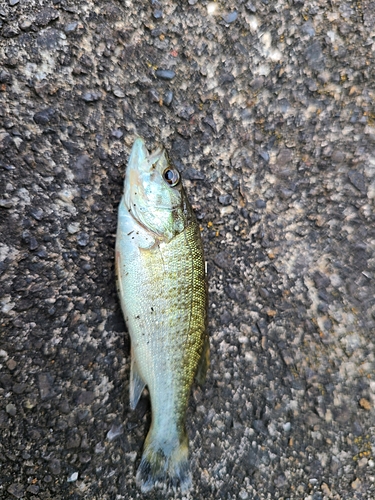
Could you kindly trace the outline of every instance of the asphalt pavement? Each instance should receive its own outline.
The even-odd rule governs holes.
[[[375,499],[375,105],[375,2],[337,0],[161,1],[2,0],[0,12],[0,498],[111,500],[135,499],[370,500]],[[162,143],[181,172],[201,227],[208,269],[211,365],[204,388],[193,387],[187,418],[193,487],[185,497],[167,485],[143,496],[135,484],[135,473],[150,420],[150,406],[146,392],[134,412],[128,406],[130,343],[115,290],[114,251],[117,210],[129,151],[136,136],[143,136],[150,150]]]

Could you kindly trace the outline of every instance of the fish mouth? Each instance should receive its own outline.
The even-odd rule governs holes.
[[[153,170],[155,170],[156,166],[159,162],[167,163],[168,160],[164,148],[160,147],[154,151],[150,153],[146,147],[145,142],[142,138],[138,137],[135,141],[132,148],[130,157],[129,158],[128,167],[130,171],[136,171],[140,173],[152,173]],[[138,186],[139,183],[139,177],[133,176],[131,182],[135,182]]]
[[[128,168],[127,181],[130,188],[134,193],[135,189],[139,194],[148,198],[144,184],[145,178],[145,174],[152,180],[154,172],[158,176],[158,171],[163,170],[168,166],[168,157],[164,148],[160,147],[150,153],[146,147],[145,142],[142,138],[138,137],[134,142],[129,159]],[[161,204],[157,204],[154,208],[162,210],[170,210],[172,207]]]
[[[158,176],[158,172],[168,165],[168,158],[165,149],[161,147],[150,153],[146,147],[145,142],[142,138],[138,137],[134,142],[128,162],[128,167],[124,182],[125,184],[125,203],[128,208],[132,210],[135,204],[131,202],[133,195],[144,199],[148,199],[150,195],[145,185],[145,179],[150,179],[151,183],[154,173]],[[171,207],[162,203],[156,203],[154,209],[161,210],[170,211]],[[139,206],[138,210],[147,212],[148,208]]]
[[[145,145],[145,142],[142,138],[138,137],[133,144],[128,162],[127,172],[125,178],[125,187],[127,186],[132,192],[136,191],[140,194],[145,195],[142,175],[149,173],[150,169],[149,160],[150,154]]]

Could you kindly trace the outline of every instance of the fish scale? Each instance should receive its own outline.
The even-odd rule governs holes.
[[[132,336],[136,360],[140,374],[147,383],[150,393],[156,395],[153,399],[153,417],[157,418],[159,395],[165,387],[166,379],[169,374],[173,375],[170,388],[180,388],[178,392],[184,394],[183,398],[175,401],[176,413],[184,413],[187,395],[194,377],[203,344],[205,327],[203,311],[206,306],[206,294],[203,255],[200,251],[192,252],[190,240],[196,238],[196,230],[194,226],[189,226],[184,234],[178,235],[171,244],[158,246],[151,250],[141,250],[139,262],[132,262],[133,283],[129,278],[128,288],[132,290],[142,289],[142,295],[134,296],[132,310],[133,319],[127,322],[132,325]],[[185,371],[178,371],[183,366]]]
[[[199,227],[177,173],[163,149],[149,155],[141,139],[137,139],[133,147],[124,183],[124,195],[120,203],[116,244],[116,269],[120,300],[131,339],[132,360],[131,364],[130,401],[132,408],[136,406],[143,389],[147,384],[151,399],[152,415],[151,426],[145,441],[143,454],[137,475],[137,481],[143,492],[148,491],[158,482],[164,482],[169,478],[174,484],[179,481],[182,490],[188,489],[191,482],[188,461],[188,442],[185,427],[185,415],[192,383],[195,376],[202,382],[208,365],[208,343],[206,331],[207,313],[207,289],[203,251]],[[168,183],[177,178],[177,184],[169,187]]]

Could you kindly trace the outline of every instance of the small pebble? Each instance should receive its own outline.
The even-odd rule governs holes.
[[[366,186],[365,179],[364,175],[360,172],[354,170],[350,170],[348,174],[349,179],[352,185],[356,187],[357,189],[363,193],[366,193]]]
[[[6,314],[12,310],[14,308],[15,304],[16,303],[11,302],[7,304],[4,304],[1,309],[2,312]]]
[[[12,79],[11,74],[4,70],[1,70],[0,73],[0,83],[10,83]],[[0,136],[0,140],[3,140],[4,137]],[[6,135],[8,135],[7,133]]]
[[[80,227],[80,223],[78,222],[72,222],[74,223],[70,223],[67,227],[67,231],[68,229],[69,234],[74,234],[78,232]]]
[[[91,460],[91,455],[87,453],[81,453],[79,456],[79,460],[81,464],[89,463]]]
[[[187,121],[191,118],[190,117],[194,114],[194,107],[185,103],[179,109],[177,113],[177,115]]]
[[[73,167],[74,176],[77,182],[81,184],[89,183],[91,178],[92,172],[92,162],[91,158],[87,155],[84,154],[77,157]]]
[[[111,132],[111,135],[116,138],[119,139],[123,136],[123,131],[122,133],[121,129],[116,129]]]
[[[173,92],[169,90],[169,91],[166,92],[163,99],[163,103],[167,106],[169,107],[171,104],[174,96]]]
[[[332,329],[332,323],[330,319],[328,319],[323,322],[323,324],[324,328],[328,331]]]
[[[48,256],[48,254],[45,248],[43,246],[36,254],[38,257],[43,258],[47,258]]]
[[[7,490],[8,492],[9,493],[16,498],[21,498],[24,496],[24,492],[25,490],[23,485],[19,483],[14,483],[10,485]]]
[[[260,208],[261,209],[266,207],[266,202],[264,200],[260,199],[256,200],[255,204],[256,208]]]
[[[99,454],[104,453],[105,449],[105,446],[101,443],[100,442],[96,444],[95,449],[96,450],[94,450],[96,454]]]
[[[87,246],[87,245],[89,242],[89,236],[87,233],[83,232],[80,232],[77,237],[77,241],[78,245],[82,246],[83,247]]]
[[[261,157],[264,161],[268,162],[270,158],[269,154],[265,151],[263,150],[259,150],[258,152]]]
[[[245,5],[245,8],[251,12],[254,13],[256,12],[256,8],[251,2],[247,2]]]
[[[26,491],[36,495],[39,492],[40,488],[39,486],[35,484],[35,485],[33,484],[29,486]]]
[[[43,401],[50,399],[55,393],[53,387],[53,378],[50,373],[39,373],[38,376],[38,386],[41,399]]]
[[[14,127],[14,122],[11,120],[5,120],[4,123],[4,128],[6,129],[10,129]]]
[[[319,312],[324,314],[328,312],[329,308],[328,304],[324,303],[319,303],[317,308]]]
[[[228,13],[222,16],[222,19],[228,24],[232,23],[236,20],[238,16],[238,12],[237,11],[233,11],[233,12]]]
[[[6,38],[11,38],[15,37],[19,35],[19,30],[17,26],[8,25],[4,25],[6,26],[2,29],[2,36]]]
[[[61,461],[58,459],[52,459],[49,464],[49,468],[52,474],[56,475],[60,474],[61,470]]]
[[[36,25],[41,26],[46,26],[52,22],[59,18],[59,11],[51,7],[47,7],[37,13],[35,20]]]
[[[87,92],[82,95],[82,99],[86,102],[93,102],[99,100],[101,96],[101,94],[100,92],[90,91],[88,92]]]
[[[277,157],[277,162],[278,166],[284,166],[288,164],[291,161],[292,157],[292,153],[289,149],[285,148],[282,148],[279,153]]]
[[[34,122],[38,124],[39,125],[44,125],[48,124],[55,115],[56,111],[54,108],[47,108],[34,114],[33,118]]]
[[[19,0],[9,0],[9,4],[10,6],[14,6],[18,4],[19,2]]]
[[[219,198],[219,203],[225,206],[226,206],[230,205],[232,201],[232,197],[230,195],[226,194],[224,195],[220,195]]]
[[[159,9],[155,9],[153,13],[153,17],[156,19],[161,19],[163,16],[163,11]]]
[[[10,138],[10,134],[6,132],[0,132],[0,142],[7,140]],[[5,72],[1,72],[0,75],[0,83],[7,83],[4,81],[1,80],[5,80],[5,78],[3,79],[2,77],[4,73]]]
[[[149,90],[148,94],[151,102],[153,102],[158,103],[160,100],[160,96],[157,90],[153,88]]]
[[[125,94],[121,89],[117,88],[113,91],[113,93],[116,97],[123,98],[125,97]]]
[[[17,362],[13,359],[9,359],[6,363],[7,366],[10,371],[14,370],[17,365]]]
[[[67,482],[75,482],[78,478],[78,472],[76,472],[72,473],[69,477],[68,475]]]
[[[41,221],[43,217],[43,210],[39,208],[32,208],[30,211],[31,214],[34,219],[38,221]]]
[[[111,428],[107,433],[106,438],[110,441],[112,441],[117,437],[122,434],[123,434],[124,430],[122,425],[113,424]]]
[[[31,251],[32,249],[32,251],[37,249],[39,245],[35,237],[31,236],[29,242],[29,247]]]
[[[14,404],[10,403],[6,405],[6,411],[9,415],[14,416],[16,415],[16,406]]]
[[[318,87],[315,80],[308,78],[307,80],[306,78],[305,84],[307,87],[311,92],[315,92],[318,88]]]
[[[331,491],[329,487],[326,483],[322,483],[321,485],[321,489],[324,495],[325,495],[329,498],[331,498]]]
[[[365,398],[361,398],[359,402],[359,405],[364,409],[369,410],[371,409],[371,405],[370,401]]]
[[[0,207],[3,208],[11,208],[13,205],[13,201],[10,199],[0,199]]]
[[[24,31],[28,31],[32,25],[32,23],[28,18],[20,23],[20,28]]]
[[[332,163],[337,164],[339,164],[343,162],[345,158],[345,154],[342,151],[338,150],[334,150],[336,151],[333,151],[331,158]]]
[[[316,69],[321,62],[322,62],[324,57],[323,54],[322,47],[319,41],[315,40],[312,44],[307,47],[305,51],[305,55],[308,65],[313,68]]]
[[[208,14],[212,15],[217,11],[217,7],[218,7],[217,3],[213,2],[209,2],[207,5],[207,10]]]
[[[196,169],[192,167],[188,167],[190,168],[185,169],[183,173],[183,178],[190,180],[204,180],[205,178],[205,176],[203,172]]]
[[[63,190],[57,193],[57,195],[60,199],[61,200],[66,203],[71,203],[74,197],[74,193],[71,190],[67,189],[63,189]]]
[[[78,24],[79,23],[75,21],[67,24],[64,29],[65,33],[70,33],[74,32],[77,28]]]
[[[287,199],[291,197],[293,194],[294,193],[293,190],[282,188],[280,190],[280,194],[283,199]]]
[[[351,483],[351,487],[355,490],[356,490],[360,487],[361,483],[360,479],[358,478],[357,478]]]
[[[305,35],[312,37],[315,36],[315,31],[311,22],[312,21],[308,21],[304,23],[301,28],[301,32],[304,36]]]
[[[253,225],[257,223],[261,218],[259,215],[260,214],[251,214],[250,219],[251,224]]]
[[[175,76],[175,72],[171,70],[158,69],[155,73],[156,77],[163,80],[172,80]]]

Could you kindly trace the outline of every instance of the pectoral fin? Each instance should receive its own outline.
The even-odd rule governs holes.
[[[196,376],[196,380],[201,387],[204,383],[206,378],[206,373],[208,368],[210,364],[209,354],[209,338],[206,332],[205,336],[203,348],[200,360],[199,361]]]
[[[144,388],[146,384],[144,382],[139,373],[133,352],[132,351],[131,360],[130,386],[130,405],[131,409],[135,409],[138,403]]]

